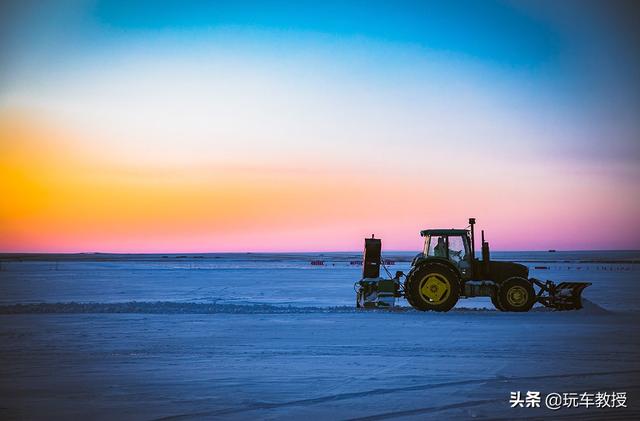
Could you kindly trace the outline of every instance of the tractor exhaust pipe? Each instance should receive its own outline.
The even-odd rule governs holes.
[[[477,220],[474,218],[469,218],[470,231],[471,237],[471,252],[472,260],[476,259],[475,258],[475,245],[474,226]]]
[[[485,240],[484,234],[484,230],[482,230],[481,232],[482,248],[481,246],[482,258],[482,265],[484,274],[487,275],[489,274],[490,252],[489,245]]]

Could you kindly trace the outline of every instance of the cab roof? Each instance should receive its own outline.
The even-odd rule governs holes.
[[[420,235],[424,237],[429,236],[459,236],[466,235],[469,231],[465,229],[429,229],[420,231]]]

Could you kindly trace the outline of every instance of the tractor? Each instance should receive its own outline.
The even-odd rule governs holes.
[[[396,272],[395,277],[386,279],[380,277],[381,257],[381,241],[373,237],[365,240],[362,279],[356,283],[357,307],[369,308],[394,307],[396,298],[404,297],[413,308],[422,311],[446,312],[453,308],[459,299],[483,296],[489,297],[497,310],[513,312],[525,312],[530,310],[536,302],[556,310],[576,310],[582,308],[581,293],[591,283],[581,282],[563,282],[558,284],[529,277],[528,267],[519,263],[491,260],[489,247],[482,230],[481,260],[475,257],[475,237],[474,232],[475,218],[470,218],[468,227],[464,229],[426,229],[419,233],[425,238],[424,249],[413,258],[410,270],[406,275],[400,271]]]

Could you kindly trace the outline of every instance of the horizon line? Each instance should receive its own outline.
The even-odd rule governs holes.
[[[15,252],[0,252],[0,256],[29,255],[196,255],[219,254],[310,254],[333,253],[362,253],[362,250],[336,250],[300,251],[291,250],[287,251],[220,251],[186,252],[104,252],[97,251],[87,252],[23,252],[19,251]],[[570,250],[552,249],[536,249],[532,250],[493,250],[490,252],[640,252],[640,249],[574,249]],[[385,253],[418,253],[420,250],[389,250]],[[476,249],[476,254],[480,251]]]

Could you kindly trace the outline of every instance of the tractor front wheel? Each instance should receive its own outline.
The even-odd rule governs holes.
[[[536,299],[535,292],[531,283],[527,279],[516,277],[508,279],[501,284],[497,292],[497,301],[500,307],[496,306],[499,310],[513,312],[526,312],[530,310],[535,302]]]
[[[410,272],[405,283],[405,296],[408,302],[416,309],[422,311],[435,311],[444,312],[448,311],[455,305],[459,298],[460,292],[460,282],[457,275],[454,271],[443,265],[435,264],[426,264]]]

